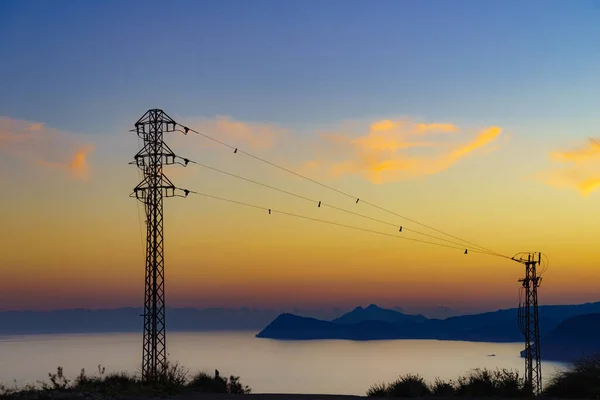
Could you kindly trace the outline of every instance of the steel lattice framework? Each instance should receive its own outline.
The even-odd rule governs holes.
[[[148,383],[155,382],[164,374],[167,364],[166,341],[164,253],[163,216],[163,197],[175,197],[177,189],[169,179],[163,174],[163,166],[176,163],[176,156],[163,140],[163,133],[175,131],[177,123],[161,110],[153,109],[146,112],[135,124],[135,132],[143,141],[142,149],[137,153],[132,163],[138,166],[143,171],[143,179],[134,189],[132,196],[141,201],[145,206],[147,239],[146,244],[145,276],[144,321],[142,367],[142,380]]]
[[[538,289],[542,278],[537,275],[537,267],[541,262],[541,253],[537,253],[537,261],[534,253],[529,253],[526,259],[519,260],[525,265],[525,278],[518,280],[522,283],[525,293],[524,298],[524,302],[520,302],[518,319],[519,321],[519,326],[525,337],[525,382],[529,391],[534,395],[539,395],[542,387],[542,379],[540,355],[540,339],[538,309]]]

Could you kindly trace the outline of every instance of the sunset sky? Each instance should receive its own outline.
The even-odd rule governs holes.
[[[550,262],[539,293],[541,304],[600,301],[600,24],[600,4],[594,1],[399,1],[312,0],[284,1],[153,1],[54,2],[0,1],[0,218],[0,309],[103,308],[143,304],[144,247],[143,206],[128,196],[141,178],[136,167],[128,164],[140,147],[132,126],[149,108],[160,108],[177,121],[238,148],[362,199],[358,202],[193,134],[167,133],[164,138],[179,156],[389,223],[383,224],[289,196],[195,165],[166,167],[166,175],[179,187],[255,205],[405,237],[436,241],[414,233],[441,234],[370,206],[368,202],[508,256],[525,251],[542,251]],[[454,249],[352,230],[192,195],[165,200],[166,289],[168,306],[223,307],[351,307],[373,303],[417,312],[443,306],[464,312],[516,307],[523,266],[504,258]]]

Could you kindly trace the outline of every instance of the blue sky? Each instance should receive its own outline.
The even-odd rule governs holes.
[[[127,197],[140,178],[129,162],[139,147],[135,137],[127,132],[148,108],[162,108],[175,119],[267,159],[460,237],[481,239],[483,245],[503,252],[542,251],[553,260],[545,302],[597,301],[598,230],[600,219],[595,201],[600,192],[600,120],[600,1],[511,1],[258,0],[170,1],[0,1],[0,8],[0,181],[14,189],[0,199],[0,212],[8,228],[0,232],[0,242],[7,245],[0,266],[7,278],[0,282],[0,301],[8,307],[112,306],[134,304],[140,301],[143,252],[137,203]],[[301,307],[320,301],[345,306],[375,302],[382,305],[446,305],[456,308],[513,306],[520,269],[507,267],[504,259],[485,261],[459,253],[431,252],[350,233],[271,219],[267,230],[264,215],[218,203],[179,198],[168,205],[168,247],[173,305],[271,305],[278,302]],[[179,154],[209,165],[341,207],[347,199],[300,180],[211,144],[199,136],[170,135],[167,142]],[[181,187],[324,219],[323,210],[196,168],[174,169],[168,175]],[[478,286],[481,280],[498,283],[492,288]],[[358,204],[370,217],[384,217]],[[410,228],[408,221],[393,221],[393,227],[400,225]],[[350,216],[340,222],[356,225]],[[440,278],[431,287],[431,273]]]
[[[115,121],[123,122],[151,107],[160,107],[183,116],[230,115],[241,120],[272,121],[295,126],[329,123],[354,118],[376,118],[383,115],[406,115],[477,123],[524,124],[532,120],[589,119],[600,106],[598,98],[600,57],[599,2],[589,1],[359,1],[352,0],[306,1],[165,1],[89,2],[73,1],[3,1],[0,5],[0,43],[2,87],[0,113],[17,119],[39,120],[57,128],[82,132],[99,133],[115,129]]]

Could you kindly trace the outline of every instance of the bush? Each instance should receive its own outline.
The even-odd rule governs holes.
[[[388,392],[388,385],[382,382],[378,383],[377,383],[370,387],[367,391],[367,396],[372,397],[383,397],[387,396]]]
[[[187,383],[188,383],[189,371],[179,364],[177,363],[172,363],[166,362],[163,373],[159,378],[158,381],[159,388],[166,392],[180,391],[184,389]]]
[[[251,389],[247,386],[242,385],[239,380],[241,378],[234,376],[230,376],[229,379],[216,376],[212,376],[204,372],[201,372],[193,376],[187,387],[193,391],[197,392],[212,393],[245,394],[251,393]]]
[[[456,395],[469,396],[489,396],[512,397],[520,397],[527,394],[525,389],[524,380],[519,377],[518,371],[513,371],[504,369],[500,370],[491,371],[487,369],[476,369],[468,375],[459,378],[456,390]]]
[[[502,397],[523,397],[531,395],[529,394],[525,386],[525,379],[520,377],[518,371],[513,371],[505,369],[494,371],[494,380],[496,392],[495,395]]]
[[[200,392],[213,393],[228,393],[227,384],[227,380],[223,378],[219,377],[213,377],[206,373],[201,372],[192,377],[191,381],[188,383],[188,387],[194,391]]]
[[[237,377],[232,375],[229,379],[228,386],[228,393],[233,394],[251,394],[251,390],[248,385],[244,386],[239,382],[239,377]]]
[[[456,395],[455,394],[456,391],[454,382],[452,381],[447,382],[436,378],[435,382],[431,388],[432,393],[434,396],[443,397]]]
[[[423,378],[419,375],[409,374],[402,376],[397,380],[389,385],[387,392],[388,396],[393,397],[418,397],[431,395],[431,391]]]
[[[574,362],[571,368],[561,372],[550,378],[543,393],[546,396],[550,397],[573,398],[598,398],[600,395],[600,355],[587,357]]]

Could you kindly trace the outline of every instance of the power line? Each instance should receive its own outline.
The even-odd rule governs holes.
[[[360,201],[365,204],[372,207],[427,228],[457,240],[464,243],[467,243],[494,255],[510,258],[501,254],[472,242],[450,234],[405,216],[372,203],[362,200],[358,197],[345,192],[296,172],[245,151],[217,139],[211,136],[188,127],[178,123],[176,124],[183,128],[183,133],[186,134],[190,131],[231,149],[236,153],[240,153],[259,161],[306,180],[332,191],[352,199],[357,203]]]
[[[498,255],[473,249],[467,249],[459,247],[449,245],[396,235],[384,232],[343,224],[337,222],[315,218],[283,211],[230,199],[190,190],[183,190],[187,194],[189,193],[209,198],[234,204],[261,210],[266,211],[270,214],[275,214],[275,213],[298,218],[315,222],[325,223],[332,225],[356,230],[395,238],[405,240],[406,240],[460,250],[465,250],[465,254],[469,251],[481,254],[496,256]]]
[[[282,193],[296,197],[318,205],[318,207],[328,207],[338,211],[356,216],[394,227],[401,232],[406,231],[457,245],[463,246],[464,244],[419,231],[404,227],[390,222],[375,218],[349,210],[342,208],[289,191],[282,189],[254,180],[235,174],[201,163],[183,157],[185,163],[191,163],[217,172],[226,175]],[[498,254],[487,251],[485,253],[493,255],[498,255]]]

